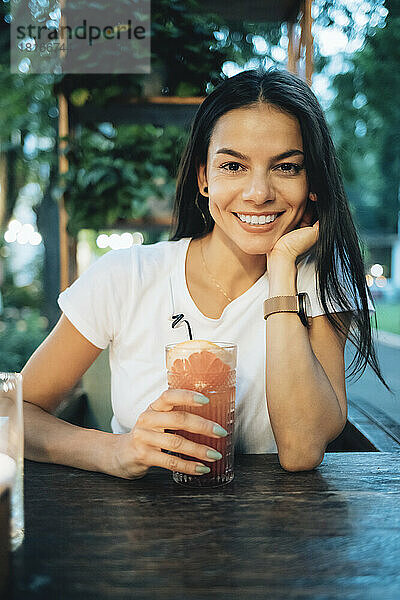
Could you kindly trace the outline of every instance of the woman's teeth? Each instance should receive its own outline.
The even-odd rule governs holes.
[[[251,224],[263,224],[273,222],[279,215],[280,214],[269,215],[267,216],[263,215],[259,217],[253,215],[253,216],[241,214],[237,213],[238,218],[242,221]]]

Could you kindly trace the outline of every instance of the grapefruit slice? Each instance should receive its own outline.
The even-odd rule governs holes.
[[[220,350],[222,349],[221,346],[207,340],[189,340],[182,342],[175,345],[175,349],[180,349],[180,348],[184,349],[193,347],[194,348],[204,350],[215,348],[215,349]]]
[[[222,347],[214,343],[204,340],[189,340],[176,345],[172,351],[169,360],[169,369],[174,379],[174,387],[179,387],[185,389],[195,389],[201,391],[207,389],[211,390],[219,387],[225,384],[231,369],[230,366],[219,357],[225,352]],[[193,352],[189,354],[190,348],[193,348]]]

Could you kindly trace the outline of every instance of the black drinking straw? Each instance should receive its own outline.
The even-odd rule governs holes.
[[[191,329],[189,322],[185,319],[184,318],[184,314],[179,314],[175,315],[171,315],[174,320],[172,323],[172,328],[176,327],[179,323],[186,323],[186,324],[188,328],[189,340],[193,340]]]

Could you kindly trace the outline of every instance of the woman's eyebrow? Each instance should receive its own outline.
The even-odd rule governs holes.
[[[290,149],[272,157],[272,161],[276,161],[288,158],[294,155],[300,155],[304,156],[304,154],[301,150],[297,149]],[[227,148],[219,148],[214,154],[227,154],[233,156],[242,160],[248,161],[249,157],[235,150]]]

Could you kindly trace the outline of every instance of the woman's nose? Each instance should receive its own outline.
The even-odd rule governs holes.
[[[261,173],[255,174],[247,181],[242,193],[243,200],[251,200],[258,203],[262,203],[269,200],[272,200],[276,197],[269,173]]]

